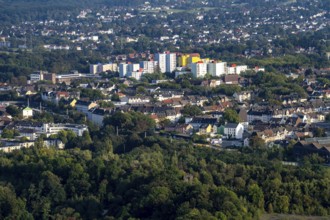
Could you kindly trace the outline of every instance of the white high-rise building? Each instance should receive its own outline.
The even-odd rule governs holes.
[[[150,74],[154,73],[158,64],[158,62],[156,61],[141,61],[140,63],[140,67],[142,68],[144,73],[150,73]]]
[[[138,64],[128,64],[127,68],[127,72],[129,73],[133,72],[141,70],[140,69],[140,65]]]
[[[202,62],[196,62],[198,63],[194,63],[190,64],[191,70],[192,73],[194,77],[198,78],[203,77],[207,74],[207,64]]]
[[[139,71],[140,69],[140,65],[138,64],[131,64],[121,63],[119,66],[119,76],[122,78],[128,76],[133,72]]]
[[[134,72],[130,72],[128,76],[137,79],[135,80],[140,80],[142,75],[143,75],[143,72],[137,71],[132,71]]]
[[[174,53],[157,53],[159,54],[155,54],[155,61],[157,61],[161,72],[163,73],[168,72],[173,72],[176,68],[177,62],[176,58],[176,54]]]
[[[90,74],[96,74],[108,71],[112,71],[114,72],[118,71],[118,67],[116,63],[103,64],[99,63],[100,64],[91,64],[90,67]]]
[[[167,54],[166,55],[166,72],[170,72],[169,73],[173,72],[176,68],[177,64],[177,60],[176,55],[175,53],[169,53]]]
[[[121,78],[126,77],[128,70],[127,72],[128,68],[128,64],[124,63],[120,63],[119,68],[119,75]]]
[[[227,65],[227,63],[225,62],[214,62],[212,63],[208,63],[207,65],[208,73],[212,75],[213,76],[220,76],[226,74],[227,70],[226,71]]]
[[[248,66],[247,65],[243,65],[235,66],[237,65],[233,65],[229,67],[227,67],[227,74],[238,74],[238,75],[248,70]]]
[[[166,71],[166,54],[164,53],[158,53],[156,54],[155,55],[155,61],[159,62],[158,63],[159,68],[161,73],[165,73]]]
[[[231,67],[227,67],[227,74],[236,74],[236,67],[232,67],[231,65]]]
[[[248,68],[247,65],[238,65],[240,66],[236,66],[236,74],[241,74],[243,72],[247,71]]]
[[[90,67],[90,74],[94,74],[98,73],[98,64],[91,64]]]

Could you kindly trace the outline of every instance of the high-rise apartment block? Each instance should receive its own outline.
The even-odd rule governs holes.
[[[118,65],[116,63],[102,64],[98,63],[100,64],[94,64],[90,65],[90,74],[96,74],[108,71],[117,72],[118,70]]]
[[[175,70],[177,65],[177,61],[176,54],[174,53],[170,53],[166,54],[166,72],[170,73],[174,71]]]
[[[140,64],[140,69],[141,67],[144,73],[148,73],[151,74],[155,72],[157,67],[158,63],[157,61],[141,61]]]
[[[200,62],[190,64],[191,70],[192,73],[194,77],[198,78],[203,77],[207,74],[207,64],[202,62],[203,61],[198,61]]]
[[[207,68],[209,70],[207,70],[210,75],[214,76],[218,76],[225,75],[227,71],[227,63],[225,62],[210,62],[212,63],[208,63]]]
[[[119,66],[119,75],[121,78],[129,76],[132,72],[135,72],[140,70],[140,65],[138,64],[134,64],[130,63],[126,64],[127,63],[121,63]]]
[[[159,68],[161,73],[169,72],[173,72],[176,68],[177,62],[176,58],[176,54],[175,53],[171,53],[167,52],[168,53],[161,53],[155,54],[155,61],[159,62],[158,63]]]

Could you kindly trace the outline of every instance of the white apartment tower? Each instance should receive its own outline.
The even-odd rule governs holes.
[[[91,64],[90,67],[90,74],[96,74],[108,71],[112,71],[114,72],[118,71],[118,68],[116,63],[103,64],[99,63],[100,64]]]
[[[140,65],[138,64],[128,64],[127,69],[128,73],[135,72],[135,71],[139,71],[140,69]]]
[[[128,76],[133,72],[139,71],[140,69],[140,65],[138,64],[131,64],[121,63],[119,66],[119,76],[122,78]]]
[[[128,64],[124,63],[120,63],[119,68],[119,76],[122,78],[126,76],[127,74]]]
[[[90,67],[90,74],[94,74],[98,73],[98,64],[91,64]]]
[[[199,78],[200,78],[204,77],[207,73],[207,64],[202,62],[196,62],[198,63],[194,63],[190,64],[191,70],[192,73],[194,77]]]
[[[175,53],[169,53],[167,54],[166,55],[166,72],[170,72],[169,73],[173,72],[176,68],[177,64],[177,60],[176,55]]]
[[[158,53],[156,54],[155,55],[155,61],[159,62],[158,63],[159,68],[161,73],[165,73],[166,71],[166,54],[164,53]]]
[[[156,61],[141,61],[140,63],[140,67],[142,68],[144,73],[148,73],[150,74],[154,73],[158,64],[158,62]]]
[[[213,76],[220,76],[226,74],[227,70],[226,71],[227,67],[227,63],[225,62],[211,62],[213,63],[208,63],[207,65],[208,73],[212,75]]]
[[[177,62],[176,58],[176,54],[174,53],[157,53],[159,54],[155,54],[155,61],[157,61],[161,72],[163,73],[168,72],[173,72],[176,68]]]

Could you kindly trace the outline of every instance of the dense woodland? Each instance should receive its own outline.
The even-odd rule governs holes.
[[[292,160],[292,144],[284,148],[265,148],[263,141],[255,140],[249,148],[230,150],[218,150],[197,146],[189,142],[163,137],[153,133],[154,122],[140,113],[117,113],[105,120],[105,126],[99,130],[94,128],[90,134],[86,131],[82,137],[78,137],[72,132],[64,131],[57,135],[67,145],[65,150],[43,147],[41,137],[32,148],[0,155],[0,219],[160,219],[258,219],[262,213],[286,213],[327,216],[330,214],[330,169],[322,165],[323,159],[315,155],[304,158],[298,166],[283,165],[282,160]]]
[[[0,219],[66,219],[70,217],[74,219],[233,219],[255,219],[265,212],[290,213],[312,215],[330,215],[330,169],[316,164],[322,162],[315,155],[305,159],[299,167],[282,165],[281,160],[290,154],[290,146],[286,149],[275,148],[265,149],[261,146],[232,151],[221,151],[193,146],[189,143],[170,139],[154,135],[145,137],[136,133],[129,138],[134,140],[125,140],[124,134],[115,135],[108,126],[100,131],[100,135],[93,136],[93,142],[87,134],[78,147],[59,151],[51,148],[43,148],[38,142],[34,148],[0,155],[0,166],[1,174],[0,193]],[[135,142],[134,149],[127,149],[129,142]],[[113,153],[124,150],[126,144],[125,153]]]

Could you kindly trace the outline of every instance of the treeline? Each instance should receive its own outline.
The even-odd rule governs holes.
[[[88,8],[100,7],[105,6],[134,6],[142,4],[146,1],[142,0],[95,0],[91,1],[85,0],[59,0],[61,1],[43,0],[4,0],[1,1],[0,16],[1,23],[7,23],[7,24],[20,22],[24,21],[53,19],[67,17],[68,14],[77,13],[81,10]]]
[[[15,53],[1,54],[0,61],[0,82],[9,82],[16,83],[18,78],[22,76],[27,77],[34,71],[41,70],[57,73],[67,73],[73,70],[77,70],[84,73],[89,73],[89,63],[93,64],[105,60],[99,53],[95,52],[92,55],[87,52],[85,53],[78,51],[54,51],[36,50],[33,52],[25,52]]]
[[[317,164],[321,160],[316,156],[305,158],[302,166],[283,166],[281,161],[290,155],[291,147],[266,149],[261,146],[234,151],[219,151],[207,148],[195,147],[190,143],[144,133],[155,124],[143,124],[144,117],[141,113],[127,114],[120,113],[107,119],[106,126],[100,130],[91,132],[92,139],[87,132],[82,138],[75,137],[67,131],[59,135],[67,145],[66,151],[43,147],[38,140],[35,147],[0,155],[0,219],[154,219],[258,219],[262,213],[267,212],[330,216],[330,183],[329,168]]]

